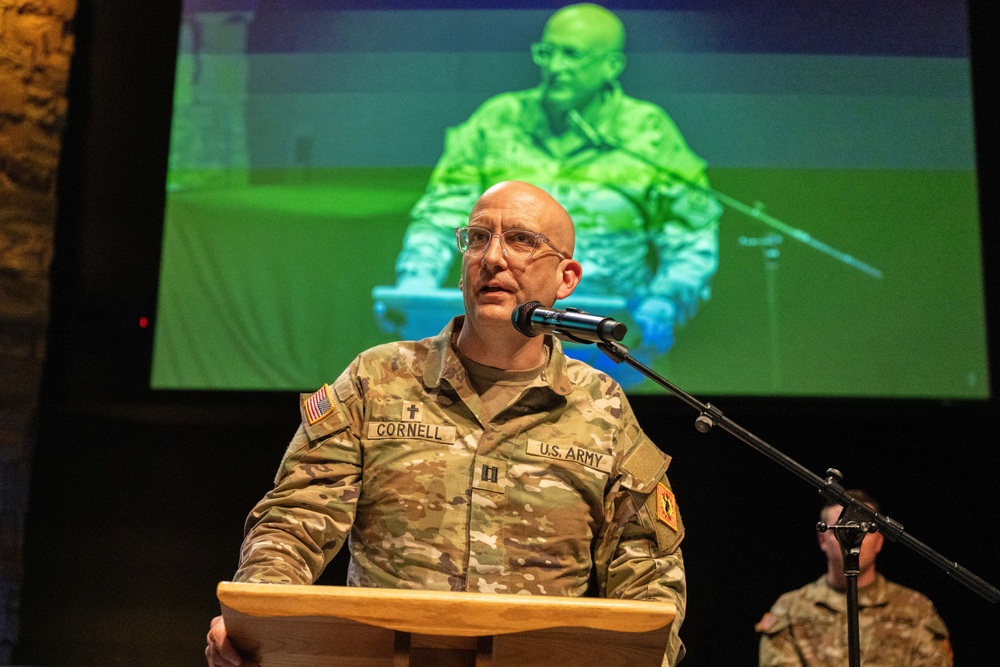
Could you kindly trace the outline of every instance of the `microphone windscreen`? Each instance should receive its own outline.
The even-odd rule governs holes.
[[[536,335],[531,326],[531,315],[536,309],[542,305],[538,300],[525,302],[513,310],[511,318],[513,326],[524,335],[530,337]]]

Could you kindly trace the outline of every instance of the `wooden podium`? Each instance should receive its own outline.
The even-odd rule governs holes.
[[[217,590],[228,633],[236,648],[265,667],[390,667],[553,667],[559,665],[587,666],[660,667],[675,609],[673,604],[644,601],[319,586],[221,583]]]

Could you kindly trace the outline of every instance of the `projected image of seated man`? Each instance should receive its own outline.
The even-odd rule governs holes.
[[[512,178],[536,183],[557,199],[577,222],[577,256],[586,275],[575,297],[619,297],[641,336],[632,356],[649,358],[666,352],[674,342],[674,326],[694,314],[699,303],[710,296],[710,280],[717,269],[719,203],[698,187],[707,185],[704,161],[690,150],[672,119],[659,106],[627,96],[617,80],[626,66],[624,25],[612,12],[593,4],[575,4],[556,11],[546,23],[540,41],[531,46],[531,55],[541,74],[541,83],[533,89],[501,94],[485,102],[465,122],[447,131],[444,150],[425,192],[414,208],[396,265],[398,289],[416,291],[443,286],[455,255],[454,229],[464,224],[476,199],[492,184]],[[596,365],[610,364],[595,350],[595,357],[581,357]]]

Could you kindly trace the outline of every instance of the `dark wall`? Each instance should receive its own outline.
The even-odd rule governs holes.
[[[61,176],[51,333],[28,521],[22,635],[14,660],[25,665],[200,665],[208,621],[217,611],[213,586],[234,573],[245,513],[267,489],[298,418],[294,394],[154,393],[146,389],[152,330],[137,327],[138,316],[154,314],[173,60],[179,7],[174,0],[105,0],[79,4],[78,54],[71,83],[71,108]],[[712,397],[728,416],[821,476],[829,466],[844,471],[847,485],[866,488],[882,500],[885,512],[905,525],[909,533],[993,583],[1000,584],[994,456],[1000,418],[996,401],[977,403],[758,400]],[[813,532],[819,500],[811,487],[725,432],[695,433],[692,410],[670,398],[636,400],[637,413],[652,437],[675,458],[670,471],[688,530],[685,546],[690,586],[690,610],[683,634],[690,648],[686,667],[750,665],[757,659],[753,625],[779,594],[819,576],[824,565]],[[1000,611],[907,548],[889,544],[879,561],[888,577],[928,593],[951,628],[959,665],[991,665],[1000,653]],[[992,343],[996,343],[997,245],[996,167],[995,74],[987,70],[985,55],[991,26],[977,3],[972,7],[977,106]],[[324,581],[337,583],[344,565],[338,560]]]

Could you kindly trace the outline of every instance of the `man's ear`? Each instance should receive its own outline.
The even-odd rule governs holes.
[[[559,271],[560,271],[560,283],[556,295],[556,300],[564,299],[571,294],[579,283],[582,276],[582,266],[577,260],[571,259],[561,260]]]
[[[605,57],[604,64],[606,75],[609,81],[617,79],[623,71],[627,63],[627,58],[625,54],[619,51],[609,53]]]
[[[864,539],[871,540],[875,542],[874,548],[876,554],[880,553],[884,545],[885,541],[884,535],[880,532],[877,532],[866,535]]]

